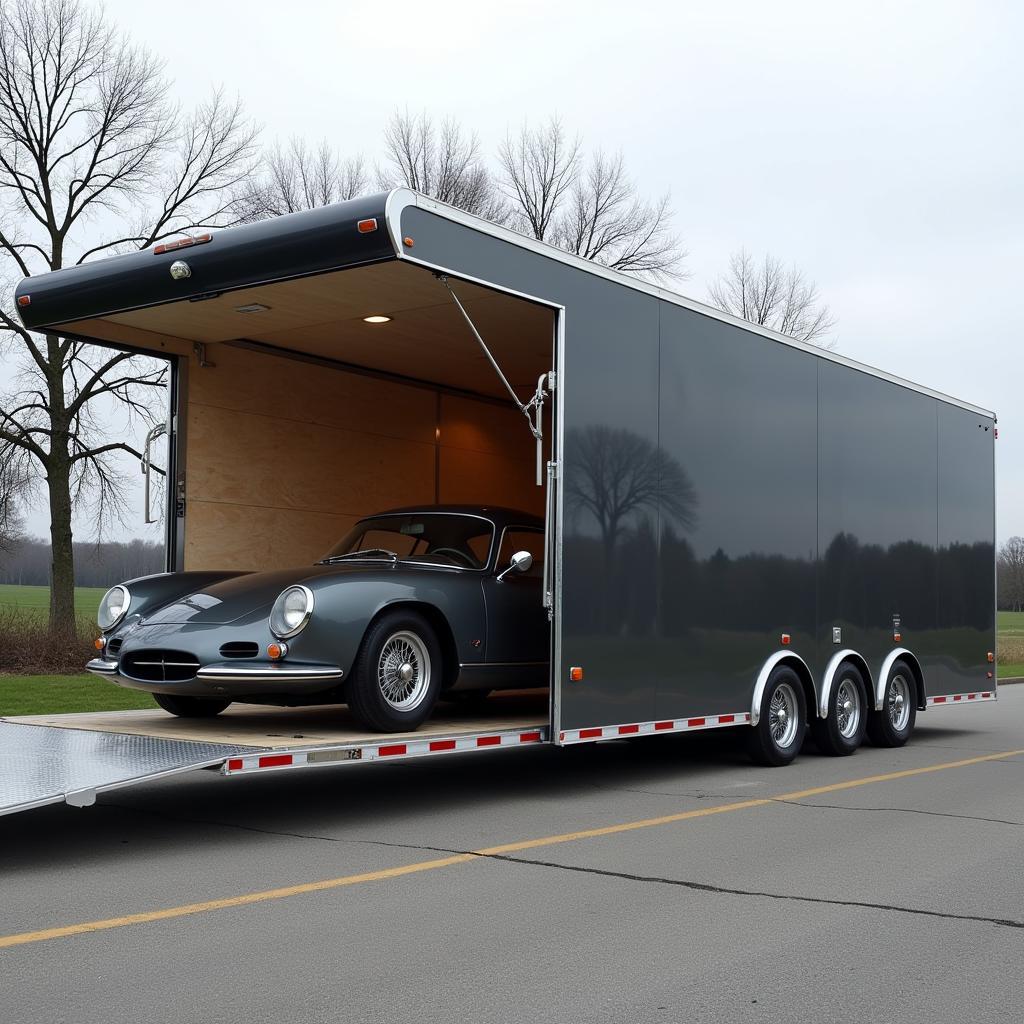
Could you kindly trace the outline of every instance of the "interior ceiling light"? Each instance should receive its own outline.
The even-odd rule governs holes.
[[[393,319],[389,316],[383,315],[371,315],[363,318],[364,322],[372,324],[381,324],[389,322]]]
[[[252,304],[243,305],[235,308],[235,311],[241,313],[255,313],[267,311],[271,308],[261,303],[250,303]]]

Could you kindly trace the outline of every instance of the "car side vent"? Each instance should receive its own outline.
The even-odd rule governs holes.
[[[120,651],[123,644],[123,638],[114,638],[107,643],[106,648],[107,654],[116,656]]]
[[[256,642],[242,641],[236,641],[224,644],[220,649],[220,656],[226,659],[245,658],[253,658],[258,656],[259,652],[259,646]]]

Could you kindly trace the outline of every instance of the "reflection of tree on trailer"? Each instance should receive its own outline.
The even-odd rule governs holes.
[[[173,569],[271,569],[310,563],[358,518],[383,508],[436,503],[525,506],[546,524],[543,595],[551,616],[550,708],[544,719],[515,725],[556,744],[740,725],[749,727],[757,757],[771,764],[792,760],[810,723],[820,749],[837,754],[853,752],[869,728],[877,743],[904,743],[919,709],[994,699],[993,415],[731,317],[401,190],[184,241],[174,251],[137,253],[33,279],[17,289],[25,325],[160,354],[171,361],[175,387],[170,474],[177,512],[168,527]],[[440,738],[438,752],[506,744],[473,730]],[[490,661],[485,644],[458,653],[460,672],[479,671]],[[363,737],[331,746],[366,760],[377,747]],[[407,736],[387,756],[410,756],[422,741]],[[547,472],[537,488],[537,432]],[[526,407],[530,396],[546,397],[542,417]],[[300,763],[325,763],[306,750]]]

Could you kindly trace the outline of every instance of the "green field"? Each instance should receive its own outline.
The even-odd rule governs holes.
[[[49,587],[40,586],[0,585],[0,606],[6,606],[29,610],[41,617],[47,617],[49,602]],[[105,588],[94,588],[80,587],[75,589],[75,604],[77,616],[89,618],[94,620],[100,600],[105,592]]]
[[[1017,638],[1024,639],[1024,612],[1015,612],[999,611],[997,615],[997,630],[999,638]]]
[[[0,676],[0,716],[47,714],[155,708],[155,703],[149,694],[119,687],[102,679],[88,675],[71,676]]]

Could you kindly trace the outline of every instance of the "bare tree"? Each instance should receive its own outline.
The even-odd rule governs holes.
[[[552,117],[538,128],[532,128],[525,122],[517,135],[508,134],[499,149],[498,156],[503,175],[502,186],[512,206],[510,226],[539,240],[547,240],[554,231],[564,201],[578,178],[581,148],[580,138],[568,139],[559,118]]]
[[[28,483],[25,477],[24,467],[12,445],[0,443],[0,556],[10,553],[23,538],[23,522],[19,513]]]
[[[680,275],[680,268],[686,253],[671,226],[672,213],[667,194],[651,204],[641,198],[635,183],[629,176],[621,153],[611,157],[598,150],[586,161],[579,136],[569,140],[559,119],[551,118],[537,129],[524,124],[517,136],[509,135],[499,150],[503,189],[511,205],[510,224],[517,229],[582,257],[625,272],[653,276]]]
[[[835,346],[825,338],[835,325],[835,320],[827,306],[820,299],[816,285],[794,266],[787,269],[781,261],[767,253],[759,263],[745,248],[730,257],[730,269],[709,287],[710,302],[724,311],[755,324],[767,327],[791,337],[827,348]]]
[[[286,147],[277,143],[266,157],[262,174],[254,178],[244,198],[245,219],[254,220],[311,209],[354,198],[366,192],[369,186],[369,175],[364,159],[359,155],[343,159],[333,151],[325,139],[317,149],[309,149],[301,139],[292,138]]]
[[[445,119],[438,127],[425,112],[417,117],[407,111],[395,111],[385,129],[385,149],[386,167],[377,169],[381,188],[405,186],[489,220],[503,222],[507,215],[504,202],[481,155],[478,135],[465,130],[453,120]]]
[[[697,521],[698,496],[690,477],[679,463],[650,440],[629,430],[602,426],[591,426],[569,431],[565,445],[571,453],[566,489],[568,499],[592,513],[599,527],[607,572],[611,570],[617,539],[631,516],[643,511],[660,511],[662,515],[685,529],[692,529]]]
[[[1000,608],[1011,611],[1024,611],[1024,538],[1014,535],[1000,548],[997,566],[998,594]]]
[[[0,0],[0,257],[2,278],[27,277],[39,270],[54,270],[96,255],[145,246],[187,229],[222,226],[237,219],[237,197],[252,170],[256,132],[238,104],[217,93],[188,116],[171,103],[162,65],[149,52],[130,43],[106,23],[102,9],[89,9],[76,0]],[[0,399],[0,440],[18,454],[22,471],[33,464],[45,477],[49,503],[52,556],[50,622],[55,631],[74,629],[72,506],[91,499],[96,523],[121,506],[122,480],[112,459],[118,453],[141,455],[128,440],[108,440],[97,417],[104,404],[150,423],[155,415],[153,398],[163,398],[166,374],[162,364],[50,334],[40,337],[23,329],[9,308],[0,303],[0,343],[17,355],[22,371],[15,393]]]

